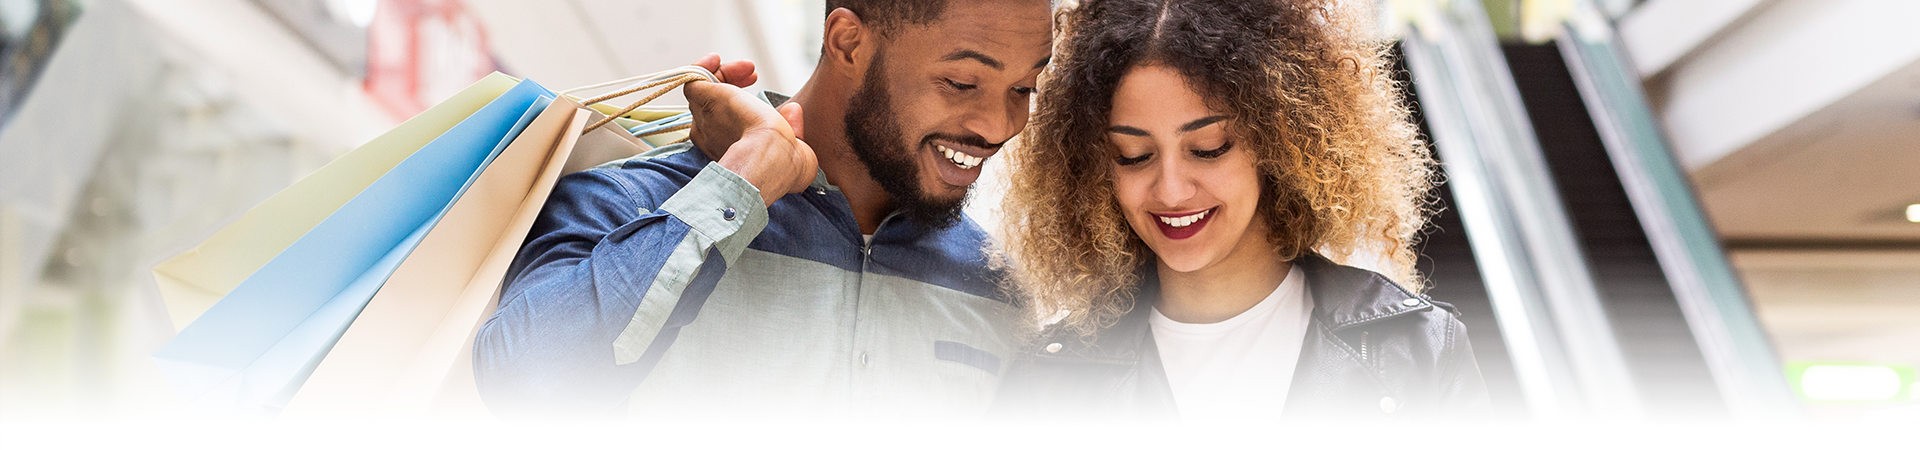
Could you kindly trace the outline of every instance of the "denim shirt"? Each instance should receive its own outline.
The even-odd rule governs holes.
[[[687,144],[679,144],[561,178],[509,271],[497,312],[479,330],[475,345],[475,377],[483,397],[496,413],[622,414],[678,418],[804,415],[808,418],[971,416],[987,410],[1013,346],[1011,335],[1017,314],[997,286],[1000,275],[987,267],[987,235],[970,218],[948,228],[931,228],[896,214],[887,218],[866,244],[845,196],[819,174],[811,187],[764,207],[758,189]]]

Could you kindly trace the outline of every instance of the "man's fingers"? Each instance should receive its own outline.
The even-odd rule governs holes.
[[[684,93],[698,121],[733,123],[740,127],[750,127],[756,124],[767,124],[781,116],[765,102],[742,88],[725,83],[709,83],[697,81],[686,84]]]
[[[699,109],[713,102],[724,100],[726,92],[719,91],[724,88],[720,84],[713,83],[691,82],[683,86],[685,96],[695,109]]]
[[[805,172],[809,174],[819,171],[817,156],[813,149],[804,141],[797,141],[797,148],[802,156],[810,163],[811,168]],[[807,184],[811,184],[812,175],[807,175]]]
[[[757,81],[757,74],[754,73],[755,67],[751,61],[744,60],[728,62],[723,62],[720,56],[716,53],[711,53],[696,60],[693,65],[703,68],[714,75],[721,82],[731,84],[740,87],[749,87]]]
[[[720,63],[716,75],[720,76],[723,81],[744,88],[752,85],[757,81],[756,64],[749,60],[739,60],[735,61]]]
[[[693,65],[701,67],[718,75],[722,72],[723,65],[720,56],[716,53],[710,53],[694,61]],[[722,80],[726,79],[723,75]]]
[[[793,131],[795,137],[799,139],[805,139],[803,119],[804,121],[804,115],[801,105],[796,102],[789,101],[778,108],[778,112],[789,124]]]
[[[694,61],[693,65],[701,67],[712,73],[722,82],[744,88],[752,85],[757,82],[756,64],[749,60],[740,60],[728,62],[724,62],[718,53],[710,53]]]
[[[803,141],[794,140],[791,149],[793,153],[790,160],[795,164],[788,168],[793,178],[791,187],[787,193],[802,192],[811,185],[818,170],[818,161],[811,147]]]

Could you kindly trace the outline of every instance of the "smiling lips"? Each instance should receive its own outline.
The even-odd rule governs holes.
[[[921,149],[930,150],[931,155],[945,160],[946,164],[932,163],[934,172],[949,192],[962,192],[973,184],[984,173],[983,163],[997,153],[995,148],[974,146],[940,140],[928,140]]]
[[[1208,222],[1218,207],[1196,212],[1174,215],[1168,215],[1149,213],[1157,219],[1160,231],[1168,238],[1176,240],[1186,239],[1198,233]]]
[[[969,155],[952,149],[943,145],[935,144],[936,148],[942,152],[946,159],[954,164],[963,170],[969,170],[979,166],[986,158]]]

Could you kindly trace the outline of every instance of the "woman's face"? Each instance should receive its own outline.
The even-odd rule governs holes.
[[[1163,65],[1135,66],[1118,82],[1107,134],[1114,145],[1114,182],[1119,203],[1132,230],[1154,251],[1163,267],[1187,273],[1219,265],[1234,256],[1250,256],[1255,249],[1267,247],[1265,222],[1255,220],[1260,198],[1260,180],[1251,153],[1238,147],[1227,116],[1212,109],[1177,70]]]

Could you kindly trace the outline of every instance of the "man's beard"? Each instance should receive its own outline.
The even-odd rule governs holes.
[[[881,186],[901,214],[914,222],[935,228],[947,228],[958,222],[966,196],[953,199],[942,199],[924,191],[920,184],[921,173],[915,148],[907,148],[883,77],[885,56],[877,51],[860,87],[850,101],[844,124],[848,141],[858,159],[866,166],[869,176]]]

